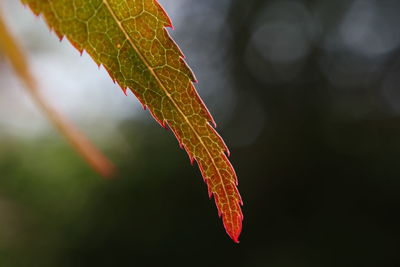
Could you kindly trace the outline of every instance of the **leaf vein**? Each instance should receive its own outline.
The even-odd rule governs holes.
[[[146,59],[141,53],[123,25],[119,20],[116,15],[109,3],[108,0],[103,0],[103,3],[114,19],[118,26],[124,34],[126,38],[129,42],[138,55],[139,57],[150,71],[158,83],[160,87],[165,93],[168,98],[178,111],[188,124],[194,133],[196,137],[205,149],[212,162],[214,167],[218,174],[219,179],[223,189],[224,194],[228,201],[229,213],[232,224],[233,222],[232,217],[232,213],[231,202],[225,186],[223,182],[223,178],[217,165],[208,148],[204,143],[202,139],[197,132],[193,126],[179,106],[174,100],[171,95],[165,87],[154,70]],[[143,1],[143,12],[145,9]],[[220,153],[224,153],[223,151]]]

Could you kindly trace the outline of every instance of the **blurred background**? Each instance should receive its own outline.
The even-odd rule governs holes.
[[[218,123],[218,128],[231,150],[231,160],[239,175],[239,187],[244,200],[244,227],[239,246],[229,240],[217,215],[213,201],[208,200],[206,187],[197,168],[192,166],[170,131],[163,131],[130,93],[127,98],[102,69],[97,67],[85,53],[82,57],[66,41],[60,42],[41,20],[15,0],[5,0],[0,3],[10,28],[27,52],[32,68],[47,98],[78,125],[118,165],[120,177],[111,181],[103,180],[84,163],[34,105],[0,52],[0,267],[23,266],[268,266],[272,267],[317,266],[400,266],[400,235],[398,214],[400,207],[400,42],[400,0],[245,0],[160,0],[174,22],[175,30],[170,32],[184,52],[199,81],[197,88]]]

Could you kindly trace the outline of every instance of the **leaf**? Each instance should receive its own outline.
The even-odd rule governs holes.
[[[118,83],[125,92],[128,88],[137,96],[144,108],[148,108],[154,118],[164,127],[169,127],[174,133],[180,144],[187,152],[192,163],[195,159],[199,166],[205,182],[207,182],[210,198],[213,194],[219,213],[222,217],[225,228],[230,237],[237,243],[242,227],[243,216],[241,210],[242,201],[237,188],[237,178],[234,170],[227,157],[229,152],[224,142],[211,125],[215,123],[212,117],[196,91],[193,84],[196,80],[192,72],[183,59],[183,54],[170,37],[165,27],[172,27],[170,19],[156,0],[20,0],[31,8],[36,15],[41,14],[49,26],[61,39],[65,36],[81,53],[85,50],[98,65],[103,65],[114,81]]]
[[[25,87],[33,99],[36,103],[53,123],[69,142],[74,149],[82,156],[91,167],[101,175],[107,178],[114,176],[115,169],[114,165],[90,142],[88,138],[84,135],[70,122],[53,108],[46,100],[39,91],[39,88],[33,75],[30,71],[29,65],[25,57],[23,52],[18,43],[13,37],[9,31],[0,14],[0,52],[4,51],[6,56],[9,60],[20,80],[24,83]]]

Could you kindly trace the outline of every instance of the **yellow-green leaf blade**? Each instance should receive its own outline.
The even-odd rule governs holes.
[[[112,78],[125,90],[129,88],[150,111],[154,117],[161,125],[169,127],[175,134],[181,145],[187,152],[192,160],[196,160],[202,172],[203,177],[209,188],[210,196],[213,194],[220,214],[222,215],[225,228],[233,240],[237,242],[240,234],[242,225],[241,198],[236,187],[237,181],[236,175],[225,153],[228,151],[223,141],[210,124],[213,120],[207,109],[197,93],[193,85],[195,78],[190,69],[183,60],[183,56],[177,45],[172,41],[165,28],[172,24],[164,11],[155,0],[21,0],[31,7],[36,14],[42,14],[48,24],[57,34],[61,38],[65,35],[77,49],[81,51],[86,50],[98,64],[102,64],[107,70]]]

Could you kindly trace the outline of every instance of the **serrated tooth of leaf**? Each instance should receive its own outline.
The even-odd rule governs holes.
[[[164,22],[164,27],[168,27],[173,28],[172,22],[166,12],[159,3],[155,0],[153,0],[153,2],[160,14],[160,17],[163,18]]]

